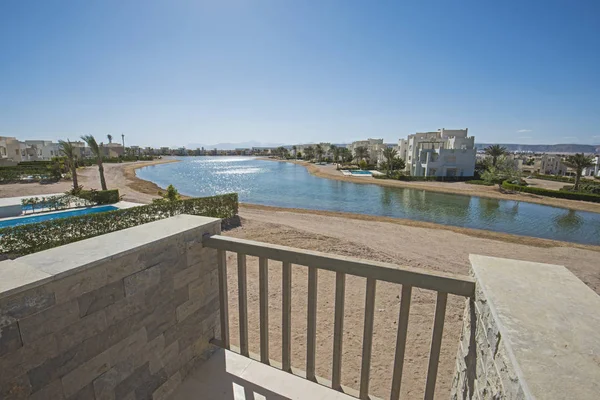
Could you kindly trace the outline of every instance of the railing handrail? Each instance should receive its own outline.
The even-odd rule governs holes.
[[[326,270],[388,282],[413,286],[445,293],[469,297],[473,297],[475,292],[475,280],[469,277],[411,267],[399,266],[394,264],[355,258],[314,251],[298,249],[286,246],[271,244],[244,239],[216,235],[204,238],[203,245],[207,247],[275,260],[303,266],[308,266]]]

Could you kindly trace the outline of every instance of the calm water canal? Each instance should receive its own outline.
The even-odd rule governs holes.
[[[447,194],[415,189],[391,188],[374,185],[357,184],[315,177],[309,174],[306,168],[295,164],[258,160],[246,157],[184,157],[181,162],[147,167],[137,170],[137,176],[163,187],[173,184],[182,194],[199,197],[232,192],[238,192],[242,202],[273,206],[349,212],[426,221],[442,224],[481,229],[588,244],[600,244],[600,214],[578,211],[523,202]]]

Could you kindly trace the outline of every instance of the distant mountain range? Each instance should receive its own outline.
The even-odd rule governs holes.
[[[191,143],[186,146],[186,148],[191,149],[195,149],[203,147],[208,150],[212,149],[225,150],[232,150],[244,148],[261,147],[278,147],[284,145],[280,143],[266,143],[255,141],[247,141],[249,142],[229,143],[220,143],[208,145],[204,144],[196,143]]]
[[[518,151],[522,151],[540,153],[561,153],[559,154],[568,153],[593,153],[600,152],[600,145],[562,144],[546,145],[540,144],[536,145],[526,144],[499,144],[511,152]],[[479,151],[491,145],[487,143],[476,143],[475,146]]]

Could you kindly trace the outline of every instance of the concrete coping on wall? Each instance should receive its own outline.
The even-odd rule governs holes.
[[[106,234],[21,257],[15,260],[7,260],[0,262],[0,299],[9,296],[40,286],[52,280],[61,279],[110,260],[144,248],[151,248],[152,244],[160,240],[189,231],[208,224],[220,224],[220,219],[199,216],[185,215],[179,215],[173,217]]]
[[[600,391],[600,297],[573,274],[563,266],[545,264],[474,255],[469,256],[478,287],[488,304],[493,318],[498,327],[510,361],[515,370],[526,398],[559,398],[596,399]]]

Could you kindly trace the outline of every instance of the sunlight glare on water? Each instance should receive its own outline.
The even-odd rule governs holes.
[[[347,212],[418,220],[450,225],[589,244],[600,244],[600,214],[509,200],[501,200],[442,193],[413,189],[384,187],[377,185],[360,184],[320,178],[310,175],[303,166],[282,162],[265,161],[250,157],[183,157],[180,162],[147,167],[137,170],[137,176],[163,187],[173,184],[182,194],[198,197],[237,192],[242,202],[273,206]]]

